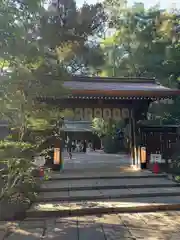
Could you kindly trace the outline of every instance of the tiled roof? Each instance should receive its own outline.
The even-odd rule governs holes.
[[[102,82],[87,82],[81,81],[83,82],[73,81],[68,81],[64,83],[64,86],[72,90],[106,90],[104,91],[112,90],[110,91],[117,90],[123,90],[127,91],[130,90],[149,91],[153,91],[160,90],[164,91],[165,90],[169,90],[169,88],[164,87],[161,85],[154,83],[134,83],[126,82],[128,83],[122,82],[103,82],[103,79]]]
[[[140,82],[138,83],[147,82],[152,83],[156,82],[155,78],[138,77],[117,77],[119,78],[115,77],[96,77],[80,76],[74,76],[70,79],[72,79],[72,81],[85,82],[103,82],[101,81],[106,82],[119,82],[123,83],[122,82],[136,83]]]
[[[71,80],[64,82],[64,87],[65,87],[71,90],[73,95],[83,94],[88,95],[86,94],[95,95],[103,95],[103,93],[107,95],[114,95],[121,96],[125,95],[130,96],[134,96],[155,95],[159,95],[159,94],[163,96],[166,95],[166,96],[179,95],[180,91],[176,89],[171,89],[167,87],[165,87],[156,82],[155,78],[150,79],[146,78],[126,78],[128,77],[120,78],[112,78],[90,77],[73,77]]]

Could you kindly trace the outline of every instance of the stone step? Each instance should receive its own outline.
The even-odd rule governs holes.
[[[98,184],[94,186],[80,186],[70,187],[72,186],[66,187],[54,187],[52,186],[51,188],[47,186],[44,184],[39,191],[42,192],[56,192],[77,191],[85,191],[90,190],[88,191],[97,190],[114,189],[119,189],[140,188],[140,189],[145,187],[148,188],[175,188],[180,187],[180,184],[173,183],[170,183],[166,184],[145,184],[147,185],[141,184],[137,184],[119,185],[100,185]],[[58,184],[61,185],[61,184],[62,183]]]
[[[45,191],[54,191],[67,190],[71,189],[72,190],[82,190],[87,188],[87,191],[90,187],[90,189],[97,188],[95,189],[112,188],[113,190],[113,186],[117,186],[119,188],[117,189],[126,188],[134,188],[138,187],[143,186],[143,189],[147,184],[147,187],[154,186],[152,187],[161,186],[180,186],[180,185],[177,184],[166,178],[154,178],[138,179],[140,178],[132,179],[127,178],[125,179],[101,179],[71,180],[48,181],[44,181],[43,185],[42,183],[42,189]]]
[[[93,172],[83,172],[75,174],[70,173],[70,174],[63,172],[65,173],[54,173],[50,175],[48,181],[67,180],[84,180],[103,179],[136,179],[159,178],[163,178],[167,177],[167,174],[155,174],[148,172],[134,172],[128,173],[106,172],[101,172],[101,175],[98,171],[97,173]]]
[[[163,211],[172,210],[176,210],[180,211],[180,197],[174,197],[170,196],[165,198],[163,197],[140,198],[128,199],[127,198],[121,199],[114,199],[102,201],[91,201],[69,202],[62,202],[46,203],[42,202],[33,204],[30,210],[27,210],[26,217],[30,218],[34,218],[61,217],[75,216],[90,215],[106,214],[115,213],[123,213],[142,212]]]
[[[103,189],[99,190],[83,191],[73,191],[51,192],[41,192],[38,197],[36,201],[39,202],[47,202],[66,201],[70,201],[68,202],[77,201],[89,201],[93,200],[114,199],[121,199],[125,198],[129,199],[151,197],[157,197],[180,196],[180,193],[179,188],[174,187],[172,188],[161,188],[161,191],[157,188],[146,188],[142,189],[134,188],[124,189],[120,189],[120,192],[115,189]]]

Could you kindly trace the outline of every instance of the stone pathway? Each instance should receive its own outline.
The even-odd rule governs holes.
[[[151,172],[146,170],[140,171],[133,171],[132,168],[114,169],[116,168],[111,169],[107,168],[95,169],[89,169],[85,168],[82,170],[83,169],[76,171],[69,172],[66,168],[63,172],[59,173],[55,172],[49,176],[51,181],[52,180],[60,180],[63,184],[62,180],[64,180],[68,182],[70,180],[71,182],[75,180],[94,180],[92,179],[98,180],[102,179],[103,181],[106,180],[111,180],[116,179],[114,180],[121,179],[119,180],[125,179],[126,182],[128,178],[129,179],[133,179],[141,180],[147,178],[159,178],[167,176],[164,174],[153,175]],[[47,182],[44,183],[47,184]]]
[[[39,240],[43,239],[60,240],[126,240],[179,240],[180,228],[180,212],[176,211],[168,211],[180,209],[180,185],[176,184],[169,180],[163,175],[155,175],[147,171],[132,171],[129,167],[130,161],[127,155],[123,157],[118,155],[109,156],[95,153],[97,154],[74,154],[72,160],[65,159],[65,169],[63,173],[53,173],[49,181],[44,182],[38,199],[27,213],[25,220],[20,222],[0,222],[0,240]],[[148,210],[150,213],[143,213]]]
[[[137,188],[144,188],[144,185],[149,188],[153,188],[157,186],[164,187],[175,187],[180,185],[173,183],[169,180],[164,178],[148,178],[144,179],[136,178],[128,178],[128,177],[124,179],[116,178],[118,179],[95,179],[95,176],[94,179],[83,179],[83,181],[71,180],[70,179],[57,181],[47,181],[42,184],[42,191],[46,192],[47,191],[68,191],[89,190],[89,187],[91,190],[98,189],[112,189],[111,187],[118,189]],[[115,175],[111,176],[114,177]]]
[[[115,212],[153,211],[169,209],[170,210],[175,210],[180,208],[180,185],[168,180],[163,174],[155,175],[148,171],[134,171],[128,167],[130,162],[127,158],[120,155],[113,155],[109,156],[96,153],[95,155],[81,154],[76,153],[73,160],[65,159],[65,170],[61,173],[53,173],[51,176],[51,180],[44,182],[36,203],[33,204],[31,208],[27,213],[27,217],[44,217],[61,216],[66,217],[70,215],[82,216],[84,214],[103,214]],[[70,164],[74,164],[74,171],[69,172]],[[79,159],[79,163],[74,162],[76,158]],[[111,164],[111,169],[108,168],[107,163]],[[100,166],[102,167],[97,171],[96,166]],[[126,170],[122,170],[122,168],[125,166],[126,166]]]
[[[109,168],[113,169],[121,167],[128,167],[131,165],[131,161],[129,155],[123,154],[110,154],[110,155],[96,152],[94,153],[74,153],[72,154],[72,158],[70,161],[66,152],[62,155],[64,155],[65,163],[65,170],[68,171],[70,170],[71,171],[87,169],[91,169],[95,170],[105,168]]]
[[[149,240],[179,240],[180,228],[180,213],[176,211],[167,211],[169,212],[149,213],[118,214],[103,215],[99,216],[89,216],[75,217],[63,218],[41,219],[27,219],[23,222],[7,223],[4,226],[2,221],[0,224],[0,240],[38,240],[42,239],[61,240],[128,240],[140,240],[144,239]]]

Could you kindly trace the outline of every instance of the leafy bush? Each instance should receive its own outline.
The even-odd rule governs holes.
[[[95,118],[92,123],[92,125],[94,133],[100,137],[102,141],[102,144],[106,153],[116,153],[118,152],[124,147],[122,143],[123,142],[118,139],[119,137],[117,131],[118,130],[124,128],[125,124],[124,121],[116,121],[112,119],[110,119],[107,121],[106,121],[103,119],[99,118]]]
[[[35,153],[35,146],[30,144],[31,143],[20,142],[4,141],[0,141],[0,161],[2,169],[1,168],[1,173],[4,180],[4,186],[1,191],[0,200],[7,198],[9,199],[13,198],[21,198],[30,201],[34,199],[37,186],[37,180],[33,177],[32,172],[35,167],[33,163],[32,158]]]
[[[35,153],[36,146],[31,144],[31,143],[24,142],[20,142],[10,141],[4,140],[6,141],[0,141],[0,155],[1,159],[13,159],[14,157],[17,158],[25,158],[32,159]]]
[[[118,122],[112,119],[110,119],[107,121],[103,120],[105,119],[99,118],[94,118],[92,124],[93,132],[99,136],[100,138],[106,136],[110,136],[114,137],[116,134],[118,128],[122,128],[124,126],[124,122],[122,121]]]

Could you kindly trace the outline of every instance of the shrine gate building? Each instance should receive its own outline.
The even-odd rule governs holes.
[[[137,122],[140,120],[145,120],[150,103],[162,99],[173,98],[180,94],[179,89],[172,89],[165,87],[160,84],[153,78],[152,79],[146,78],[128,78],[124,77],[120,78],[91,77],[81,76],[75,76],[64,83],[64,87],[70,90],[68,94],[55,99],[51,99],[51,103],[58,105],[62,108],[69,109],[73,112],[73,119],[69,122],[78,122],[86,123],[91,122],[94,117],[107,119],[111,118],[118,121],[119,120],[124,119],[128,126],[128,133],[130,141],[130,150],[132,158],[132,165],[139,166],[138,139],[138,131]]]

